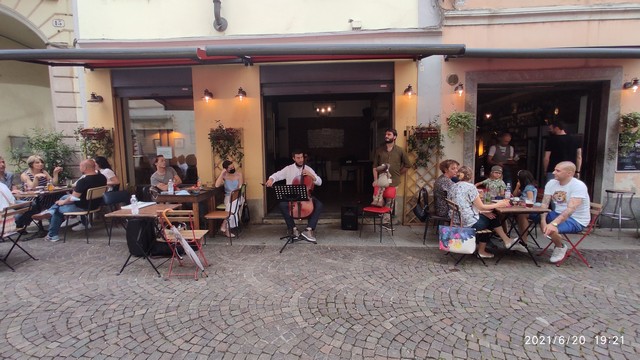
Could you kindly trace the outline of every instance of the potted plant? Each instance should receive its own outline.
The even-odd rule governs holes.
[[[242,161],[244,154],[241,149],[241,129],[233,128],[225,128],[220,120],[216,120],[217,126],[210,130],[209,138],[213,152],[219,156],[221,160],[229,159],[230,160],[234,160],[241,166]]]
[[[85,158],[99,156],[103,156],[109,158],[113,155],[114,147],[114,142],[109,130],[108,130],[103,127],[97,128],[98,127],[84,129],[80,127],[74,131],[75,137],[79,144],[84,157]]]
[[[423,167],[428,167],[430,161],[435,157],[435,161],[441,157],[442,157],[444,147],[442,143],[443,139],[440,129],[440,125],[435,124],[435,122],[431,122],[427,125],[420,125],[413,127],[411,127],[407,141],[408,145],[408,150],[416,155],[416,159],[414,163],[414,168]]]
[[[639,129],[640,125],[640,112],[633,112],[625,114],[621,114],[619,118],[620,129],[618,149],[621,155],[625,156],[636,147],[636,143],[640,140],[640,133]]]
[[[448,131],[448,136],[453,139],[455,136],[464,134],[466,132],[473,130],[475,126],[475,115],[469,112],[459,112],[455,111],[447,117]]]

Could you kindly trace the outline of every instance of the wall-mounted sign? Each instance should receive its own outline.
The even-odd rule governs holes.
[[[62,19],[53,19],[52,22],[53,27],[64,27],[65,25],[65,21]]]

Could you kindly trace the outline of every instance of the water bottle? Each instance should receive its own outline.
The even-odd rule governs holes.
[[[485,176],[485,172],[483,164],[480,168],[480,177],[484,177]]]
[[[510,199],[511,197],[511,184],[509,183],[507,183],[505,193],[505,199]]]
[[[135,215],[139,214],[139,206],[138,201],[135,195],[136,194],[132,195],[130,201],[131,208],[131,212],[134,216]]]
[[[169,195],[173,195],[174,193],[174,184],[173,179],[170,179],[168,182],[168,193]]]

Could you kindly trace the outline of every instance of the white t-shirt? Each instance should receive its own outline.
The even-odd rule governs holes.
[[[562,185],[555,179],[549,181],[545,186],[544,195],[551,195],[551,200],[555,206],[555,212],[560,213],[564,212],[567,208],[568,203],[571,198],[578,198],[583,200],[571,217],[583,226],[587,226],[591,220],[590,209],[590,198],[588,194],[587,186],[581,181],[573,177],[567,185]]]
[[[0,209],[3,209],[11,205],[15,204],[15,199],[11,191],[5,184],[0,182]]]

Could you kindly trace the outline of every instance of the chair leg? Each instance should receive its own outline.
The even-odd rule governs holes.
[[[65,232],[64,234],[63,243],[66,243],[67,231],[68,233],[69,225],[68,227],[69,223],[69,217],[65,216],[65,220],[62,221],[64,221],[66,220]]]

